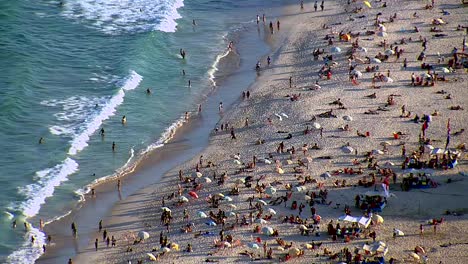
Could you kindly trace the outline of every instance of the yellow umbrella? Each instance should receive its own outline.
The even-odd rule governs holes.
[[[279,174],[284,174],[284,170],[282,168],[278,168],[277,171]]]
[[[363,2],[367,7],[372,8],[371,4],[367,1],[363,1]]]
[[[151,253],[147,253],[148,256],[151,261],[157,261],[157,258]]]

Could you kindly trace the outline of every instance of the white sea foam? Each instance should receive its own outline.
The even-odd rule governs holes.
[[[217,67],[221,59],[229,55],[230,50],[228,49],[222,54],[217,55],[217,56],[211,67],[208,71],[208,75],[211,82],[212,82],[213,86],[216,86],[215,75],[215,73],[219,70]]]
[[[63,162],[51,168],[49,168],[36,172],[35,179],[35,183],[27,185],[23,187],[19,187],[19,193],[27,198],[18,206],[18,210],[21,211],[24,216],[29,217],[35,216],[39,212],[41,205],[45,203],[46,198],[50,197],[53,195],[55,188],[68,179],[68,176],[78,171],[79,164],[71,158],[66,158]]]
[[[172,139],[178,128],[180,128],[186,121],[185,116],[182,116],[177,120],[163,132],[160,138],[154,143],[150,145],[140,153],[144,155],[154,150],[163,146],[170,140]]]
[[[62,9],[63,15],[67,17],[81,22],[92,27],[100,30],[107,34],[116,34],[142,32],[157,30],[167,32],[175,32],[177,24],[176,20],[182,17],[176,10],[184,5],[182,0],[79,0],[75,1],[66,1]]]
[[[45,234],[38,229],[33,227],[30,224],[30,228],[24,236],[24,241],[22,245],[15,251],[8,256],[5,263],[12,264],[19,264],[17,263],[26,264],[33,264],[43,253],[42,245],[46,243],[46,238]],[[31,235],[35,237],[35,241],[34,245],[31,244],[30,239]]]
[[[73,96],[64,100],[49,100],[41,102],[41,104],[52,107],[61,107],[60,111],[54,115],[59,122],[59,124],[48,127],[51,134],[67,136],[71,138],[71,145],[68,152],[69,155],[75,155],[87,147],[90,136],[96,132],[101,126],[103,122],[115,114],[117,107],[124,102],[125,92],[137,88],[142,79],[140,75],[134,71],[131,71],[130,75],[126,80],[124,84],[114,96],[110,97],[103,97],[93,98]]]

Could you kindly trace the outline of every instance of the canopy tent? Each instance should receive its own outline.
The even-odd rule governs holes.
[[[363,216],[361,217],[354,217],[349,215],[345,215],[338,218],[339,221],[351,222],[352,223],[357,223],[366,228],[370,225],[371,221],[371,219]]]

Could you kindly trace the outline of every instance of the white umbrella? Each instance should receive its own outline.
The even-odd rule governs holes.
[[[265,192],[270,195],[272,195],[276,193],[277,192],[276,188],[269,186],[271,187],[266,188]]]
[[[443,149],[439,148],[434,148],[431,152],[432,155],[441,154],[443,154],[445,151]]]
[[[227,206],[233,209],[236,209],[238,207],[236,205],[232,204],[228,204]]]
[[[388,50],[385,50],[384,54],[385,52],[385,56],[386,55],[390,56],[395,54],[396,53],[392,50],[390,49],[386,49]]]
[[[386,32],[386,28],[383,24],[379,24],[379,29],[377,29],[381,32]]]
[[[383,62],[379,59],[375,58],[371,58],[370,61],[371,63],[375,63],[379,64]]]
[[[385,223],[384,222],[384,218],[381,216],[377,214],[374,214],[372,217],[373,220],[379,224]]]
[[[149,233],[144,231],[140,231],[138,234],[138,238],[140,238],[142,240],[148,239],[150,237]]]
[[[353,119],[351,116],[347,115],[346,115],[342,117],[344,119],[342,120],[348,121],[352,121]]]
[[[424,145],[424,148],[429,151],[431,151],[435,148],[433,146],[428,144],[429,145]]]
[[[308,228],[304,225],[300,225],[299,228],[301,230],[308,230]]]
[[[358,77],[362,77],[362,75],[363,75],[361,71],[355,70],[354,70],[350,72],[352,73],[350,74],[357,76]]]
[[[266,224],[267,222],[267,221],[261,218],[257,218],[255,221],[255,223]]]
[[[229,202],[232,202],[234,200],[231,198],[232,197],[226,196],[222,199]]]
[[[392,78],[384,76],[383,80],[385,81],[383,82],[389,83],[393,83],[394,81]]]
[[[275,210],[272,208],[268,208],[267,211],[269,214],[276,215],[277,214]]]
[[[430,74],[426,73],[422,73],[420,76],[424,78],[429,78],[432,76]]]
[[[341,48],[337,47],[332,47],[331,50],[332,53],[341,53],[342,49],[341,51]]]
[[[315,122],[312,124],[312,127],[316,129],[320,129],[322,127],[319,123]]]
[[[298,186],[293,189],[295,192],[303,192],[307,190],[308,189],[304,186]]]
[[[165,253],[167,253],[171,251],[171,249],[167,247],[163,247],[162,249],[161,247],[161,251]]]
[[[391,145],[391,142],[387,141],[383,141],[385,142],[381,142],[380,145],[384,146],[388,146]]]
[[[386,37],[389,35],[385,32],[381,31],[382,32],[378,32],[377,35],[377,36],[382,37]]]
[[[221,198],[224,198],[225,196],[225,195],[221,193],[218,193],[214,195],[217,196]]]
[[[263,205],[267,205],[267,202],[261,199],[260,198],[257,202],[262,204]]]
[[[405,235],[404,232],[398,229],[394,229],[393,231],[396,236],[404,236]]]
[[[240,160],[236,159],[234,159],[233,162],[237,165],[241,165],[242,163]]]
[[[442,66],[441,71],[445,73],[450,73],[451,72],[448,68],[444,67],[443,68]]]
[[[300,249],[296,248],[290,248],[288,252],[289,254],[290,255],[294,257],[299,255],[300,253]]]
[[[268,235],[272,235],[274,231],[272,227],[266,226],[261,229],[261,230],[263,234]]]
[[[384,166],[388,168],[393,166],[396,165],[392,162],[387,161],[385,164],[386,165]]]
[[[310,201],[311,200],[311,196],[307,195],[304,195],[304,199],[307,201]]]
[[[301,160],[303,163],[312,163],[313,159],[310,157],[306,157]]]
[[[224,248],[225,247],[230,248],[232,246],[231,243],[230,243],[226,241],[223,243]]]
[[[179,199],[180,202],[189,202],[189,199],[188,198],[184,196],[180,196]]]
[[[210,178],[206,177],[203,178],[203,179],[205,183],[211,183],[212,181]]]
[[[151,253],[147,253],[147,255],[151,261],[157,261],[157,258]]]
[[[192,174],[192,178],[193,177],[201,178],[202,177],[202,173],[198,172],[193,172]]]
[[[346,147],[342,147],[342,151],[345,153],[349,153],[347,154],[354,152],[354,149],[353,148],[349,146],[344,146]]]
[[[331,178],[331,174],[328,172],[326,172],[322,174],[321,173],[320,177],[325,178]]]
[[[377,155],[381,155],[385,153],[383,151],[374,149],[373,151],[372,149],[372,154]]]
[[[198,211],[197,214],[198,217],[202,218],[206,218],[209,216],[205,215],[207,214],[201,211]]]
[[[258,244],[256,243],[250,242],[252,243],[248,243],[248,247],[254,249],[259,249],[260,248]]]
[[[210,221],[205,223],[206,225],[211,226],[217,226],[216,222],[215,222],[211,220]]]
[[[363,47],[358,47],[357,50],[361,52],[367,53],[367,48]]]
[[[163,211],[165,211],[172,212],[170,211],[172,210],[167,207],[161,207],[162,212]]]
[[[283,247],[279,246],[277,248],[278,251],[284,251],[285,249]]]
[[[244,184],[245,182],[245,180],[241,178],[240,178],[236,180],[236,184]]]
[[[233,217],[236,216],[236,213],[231,211],[227,213],[228,218],[229,217]]]
[[[263,162],[266,164],[271,164],[272,162],[268,159],[263,159]]]

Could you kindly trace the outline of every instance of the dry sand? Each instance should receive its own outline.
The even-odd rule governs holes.
[[[344,205],[349,205],[353,216],[363,215],[354,205],[354,196],[375,189],[356,186],[362,176],[377,171],[368,169],[366,161],[356,166],[351,163],[353,159],[364,160],[366,152],[382,148],[381,143],[387,141],[391,143],[386,154],[376,156],[379,166],[392,161],[392,169],[398,174],[398,184],[391,184],[389,191],[397,196],[388,198],[388,205],[380,214],[386,221],[381,225],[373,225],[369,228],[376,231],[378,241],[384,241],[389,248],[385,261],[393,257],[403,264],[410,261],[409,253],[418,245],[426,248],[427,263],[468,263],[468,242],[467,171],[466,153],[462,153],[458,166],[454,169],[433,171],[431,178],[439,184],[437,188],[402,191],[399,184],[405,172],[401,170],[401,144],[405,143],[407,154],[418,149],[418,138],[422,123],[415,124],[408,118],[400,118],[401,106],[405,105],[411,116],[429,114],[437,110],[440,114],[433,117],[426,134],[435,147],[443,148],[445,144],[447,118],[451,119],[452,133],[466,127],[468,119],[465,110],[449,110],[450,106],[468,107],[467,74],[462,68],[445,76],[451,81],[437,82],[434,87],[410,87],[410,75],[424,73],[416,59],[422,49],[419,35],[428,39],[427,63],[436,65],[436,69],[447,64],[453,46],[460,48],[466,31],[455,31],[458,24],[467,25],[466,9],[461,6],[458,0],[437,1],[433,10],[424,10],[425,1],[388,1],[388,8],[380,8],[382,2],[372,2],[373,9],[365,8],[360,0],[348,7],[345,1],[327,1],[324,12],[313,12],[313,3],[307,3],[303,12],[296,6],[285,7],[285,16],[280,18],[282,25],[282,37],[273,35],[271,39],[274,50],[272,65],[263,67],[255,84],[250,88],[251,98],[243,101],[224,114],[219,124],[228,123],[235,128],[237,139],[232,141],[229,131],[213,132],[210,144],[201,154],[206,162],[211,161],[217,166],[201,168],[202,176],[212,178],[214,171],[219,176],[226,171],[228,180],[220,187],[215,181],[206,184],[198,191],[199,199],[193,199],[187,194],[191,187],[184,183],[184,194],[191,201],[177,206],[178,171],[183,170],[184,176],[190,176],[195,170],[199,157],[170,171],[163,180],[138,192],[116,205],[108,219],[104,219],[104,228],[118,240],[116,247],[106,249],[101,234],[96,234],[100,242],[98,251],[94,251],[94,240],[90,242],[89,249],[74,258],[75,263],[135,263],[139,260],[149,264],[147,255],[153,248],[160,252],[159,234],[166,229],[160,225],[162,196],[174,217],[168,236],[170,241],[179,245],[181,250],[168,252],[159,258],[161,263],[201,263],[208,259],[225,263],[250,261],[249,257],[238,254],[247,250],[263,257],[262,243],[259,249],[251,249],[247,245],[259,237],[273,249],[273,260],[261,259],[261,263],[278,262],[278,258],[289,250],[280,251],[274,237],[252,232],[256,224],[226,230],[239,245],[229,248],[214,248],[214,241],[219,238],[220,225],[212,227],[205,224],[208,220],[197,216],[198,211],[217,213],[218,209],[210,208],[206,198],[217,193],[228,194],[238,180],[250,175],[266,185],[276,181],[281,181],[273,198],[286,194],[286,184],[297,185],[299,177],[309,175],[328,190],[330,205],[316,204],[317,214],[321,215],[320,236],[301,236],[297,224],[282,223],[282,216],[299,213],[289,208],[293,199],[306,205],[301,217],[310,219],[311,213],[302,193],[289,201],[287,205],[269,206],[278,213],[265,225],[279,230],[279,237],[303,250],[305,244],[314,241],[323,243],[319,249],[305,251],[303,256],[290,259],[294,263],[338,263],[339,259],[332,260],[323,254],[325,247],[335,254],[345,247],[353,251],[373,239],[361,237],[344,244],[343,238],[333,242],[326,231],[328,222],[342,216]],[[309,90],[318,78],[318,72],[323,65],[322,58],[314,62],[312,54],[314,47],[331,51],[324,36],[333,32],[360,32],[359,45],[368,49],[367,56],[372,57],[385,50],[377,44],[384,39],[375,35],[363,36],[367,30],[377,30],[373,25],[377,12],[383,12],[382,19],[387,20],[391,14],[398,13],[394,23],[385,23],[388,35],[385,39],[389,45],[404,38],[414,40],[399,46],[405,50],[399,61],[392,55],[389,60],[378,65],[382,74],[389,70],[394,83],[377,83],[380,89],[371,89],[372,74],[364,71],[368,65],[359,63],[356,69],[363,72],[359,86],[349,82],[347,50],[351,47],[351,42],[339,42],[335,33],[334,46],[342,48],[342,53],[334,54],[333,60],[339,64],[334,66],[332,80],[319,79],[321,90]],[[252,188],[240,186],[240,196],[230,196],[233,202],[221,201],[219,209],[249,217],[249,197],[259,198],[254,181]],[[242,163],[251,163],[253,154],[260,159],[273,155],[273,164],[258,163],[253,171],[236,173],[244,165],[237,165],[232,156],[238,152]],[[304,143],[312,146],[316,142],[322,150],[308,150],[306,155],[313,160],[303,174],[293,173],[299,159],[305,158],[300,149]],[[317,129],[306,135],[302,134],[311,118],[333,108],[337,118],[317,118],[316,122],[323,126],[323,139]],[[364,171],[362,175],[335,175],[328,179],[320,178],[321,173],[352,167],[356,171],[361,165]],[[449,23],[441,26],[447,37],[435,39],[430,29],[432,20],[441,17]],[[427,225],[423,236],[419,236],[419,226],[429,219],[443,217],[447,220],[433,233],[432,225]],[[378,111],[379,115],[364,115],[365,111],[384,106],[390,94],[402,95],[395,98],[396,104],[388,107],[389,111]],[[278,154],[275,149],[282,140],[286,149],[295,146],[296,152],[293,165],[285,163],[290,157],[289,153]],[[147,231],[151,237],[133,246],[133,239],[124,240],[142,230]],[[466,132],[451,138],[451,147],[467,142]],[[347,143],[358,151],[358,156],[344,153],[340,148]],[[194,222],[194,232],[184,233],[179,230],[189,222]],[[392,239],[393,227],[402,230],[406,236]],[[393,139],[393,131],[402,131],[409,135],[397,140]],[[329,103],[340,98],[346,109],[339,109]],[[274,160],[279,160],[285,173],[276,173]],[[309,192],[318,192],[317,183],[305,184]],[[350,10],[355,7],[364,7],[361,13],[345,13],[344,8]],[[335,187],[333,181],[346,179],[347,187]],[[299,101],[292,102],[285,95],[301,94]],[[435,93],[442,89],[451,94],[453,99],[444,99],[445,95]],[[213,236],[194,236],[199,231],[211,231]],[[443,215],[446,210],[461,212],[461,216]],[[370,137],[358,137],[355,131],[370,132]],[[337,128],[348,123],[352,131],[342,131]],[[183,220],[183,209],[188,209],[190,220]],[[189,243],[193,245],[193,253],[183,251]],[[402,69],[403,58],[408,58],[408,69]],[[286,134],[276,131],[288,131],[294,136],[286,141]],[[227,217],[227,226],[235,222],[235,217]],[[342,120],[343,115],[353,116],[353,121]],[[444,17],[440,8],[448,10],[451,14]],[[438,52],[446,61],[438,64]],[[289,76],[293,76],[293,88],[289,88]],[[375,92],[377,98],[371,99],[365,96]],[[244,127],[245,117],[249,117],[249,127]],[[261,145],[254,144],[260,138],[266,141]],[[281,121],[274,115],[285,113]],[[316,159],[322,156],[331,156],[332,159]],[[175,199],[166,199],[174,191]],[[420,29],[419,33],[413,32],[414,25]],[[322,29],[323,24],[329,25],[330,29]],[[234,204],[237,209],[232,209],[228,204]],[[420,18],[412,17],[416,11]],[[355,53],[363,58],[367,54]],[[440,245],[453,243],[445,248]],[[126,252],[129,246],[133,252]]]

